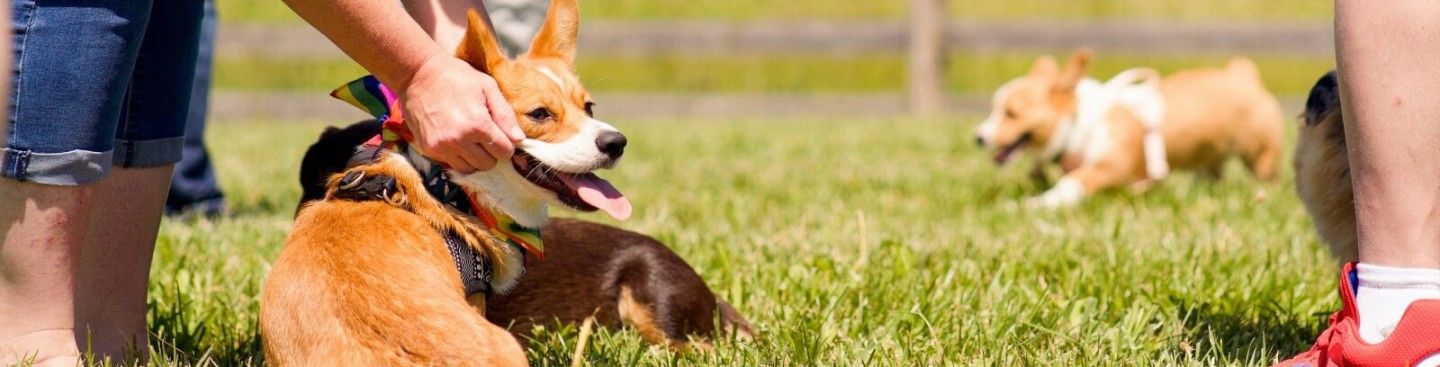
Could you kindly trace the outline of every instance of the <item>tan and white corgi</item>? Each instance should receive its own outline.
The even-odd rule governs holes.
[[[524,248],[501,238],[509,226],[496,226],[435,199],[420,172],[438,172],[425,180],[441,177],[472,199],[463,201],[483,209],[493,220],[502,216],[520,228],[536,229],[548,223],[547,207],[555,205],[586,211],[602,210],[620,220],[630,215],[630,205],[624,196],[591,171],[613,166],[624,152],[625,138],[614,127],[591,117],[592,98],[575,75],[575,52],[579,15],[575,0],[553,0],[545,22],[528,53],[511,61],[502,53],[486,21],[473,11],[469,15],[469,28],[457,56],[495,78],[526,136],[510,163],[467,175],[440,169],[421,151],[397,146],[396,151],[383,150],[371,161],[328,179],[328,197],[300,208],[290,235],[267,280],[262,294],[260,320],[267,363],[274,365],[400,366],[405,365],[526,365],[524,352],[509,332],[485,319],[486,296],[512,287],[524,270]],[[347,191],[367,183],[377,183],[373,190]],[[361,180],[366,176],[384,176],[384,180]]]
[[[1283,145],[1283,116],[1277,100],[1264,88],[1255,65],[1247,59],[1236,57],[1223,69],[1208,68],[1183,71],[1161,79],[1152,69],[1131,69],[1104,83],[1086,76],[1091,53],[1083,49],[1074,53],[1062,68],[1051,56],[1040,56],[1028,74],[1002,85],[992,99],[992,112],[976,129],[977,143],[994,151],[994,161],[1003,165],[1021,150],[1037,153],[1042,162],[1057,162],[1065,173],[1053,188],[1026,201],[1027,206],[1052,208],[1073,205],[1085,197],[1108,188],[1131,184],[1141,187],[1168,174],[1170,168],[1195,170],[1218,177],[1227,157],[1239,155],[1258,178],[1272,180]]]

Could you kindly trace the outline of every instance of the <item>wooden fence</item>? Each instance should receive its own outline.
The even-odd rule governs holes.
[[[944,111],[943,101],[945,96],[944,79],[945,36],[946,32],[944,0],[910,0],[909,7],[910,30],[908,40],[908,91],[907,95],[910,112],[919,117],[934,117]]]
[[[912,10],[905,19],[785,20],[590,20],[583,26],[579,50],[582,55],[646,57],[672,55],[731,57],[738,55],[788,55],[845,57],[876,54],[905,55],[909,69],[905,90],[872,92],[754,93],[687,93],[671,91],[607,93],[606,112],[621,116],[656,118],[784,115],[799,112],[856,116],[935,115],[947,112],[973,112],[988,109],[988,93],[981,91],[955,93],[946,90],[946,56],[958,50],[981,53],[1054,52],[1084,46],[1103,52],[1185,55],[1225,53],[1261,53],[1333,57],[1333,33],[1328,22],[1168,22],[1162,19],[1094,20],[1026,20],[946,19],[946,0],[906,0]],[[219,56],[277,60],[345,60],[345,56],[314,29],[304,24],[241,24],[222,24],[217,45]],[[214,114],[223,120],[334,118],[352,110],[331,102],[322,93],[306,92],[217,90]]]

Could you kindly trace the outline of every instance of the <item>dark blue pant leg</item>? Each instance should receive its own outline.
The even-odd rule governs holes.
[[[203,140],[206,125],[217,18],[213,0],[205,0],[204,20],[202,24],[198,57],[195,67],[195,80],[189,112],[186,123],[182,160],[176,164],[167,202],[167,214],[177,214],[189,209],[199,210],[201,214],[211,215],[220,214],[224,211],[224,197],[218,186],[216,176]]]

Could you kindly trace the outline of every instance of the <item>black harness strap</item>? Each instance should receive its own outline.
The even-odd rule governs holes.
[[[493,290],[491,284],[492,268],[488,258],[476,252],[473,247],[463,241],[456,233],[448,232],[444,234],[446,245],[457,265],[467,297],[481,291],[488,296]],[[421,172],[423,181],[428,193],[442,203],[453,208],[462,213],[471,213],[473,208],[467,193],[461,188],[451,182],[440,165],[431,163],[431,168],[426,172]]]
[[[456,234],[448,231],[444,236],[444,240],[459,272],[464,288],[464,293],[467,297],[477,293],[483,293],[488,296],[493,290],[491,285],[492,275],[492,267],[487,256],[482,256]]]

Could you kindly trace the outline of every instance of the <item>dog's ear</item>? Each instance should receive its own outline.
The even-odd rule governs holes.
[[[1053,56],[1047,55],[1042,55],[1035,61],[1028,75],[1040,77],[1049,77],[1054,75],[1058,70],[1057,62]]]
[[[1053,86],[1052,91],[1057,94],[1061,94],[1072,93],[1080,81],[1085,76],[1088,71],[1089,62],[1091,57],[1091,51],[1087,49],[1081,48],[1074,53],[1060,70]]]
[[[351,125],[342,129],[334,127],[327,128],[315,143],[308,148],[302,160],[299,175],[302,196],[297,206],[297,214],[299,208],[312,201],[323,199],[326,191],[326,180],[333,174],[344,171],[357,154],[356,148],[381,132],[381,124],[375,120],[366,120]]]
[[[527,53],[531,57],[553,57],[566,61],[573,73],[579,24],[579,10],[576,0],[552,0],[549,6],[544,24],[535,37]]]
[[[493,71],[508,60],[499,47],[498,41],[487,19],[475,10],[469,10],[468,15],[468,27],[457,51],[457,56],[482,72],[493,75]]]
[[[1339,88],[1337,74],[1336,70],[1332,70],[1320,78],[1312,88],[1307,99],[1305,112],[1303,116],[1306,125],[1313,125],[1317,124],[1328,114],[1341,108],[1340,103]]]

